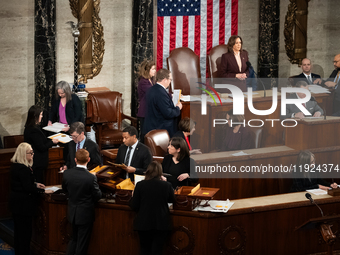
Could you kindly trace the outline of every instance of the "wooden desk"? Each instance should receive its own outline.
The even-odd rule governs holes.
[[[303,119],[298,121],[298,125],[293,128],[285,128],[285,145],[298,150],[308,149],[313,148],[317,148],[340,145],[340,137],[338,133],[340,129],[340,117],[327,116],[325,121],[322,117],[322,119]]]
[[[227,254],[275,254],[279,255],[296,254],[313,254],[326,251],[326,244],[322,242],[317,231],[294,231],[296,227],[300,225],[310,218],[320,217],[320,211],[304,197],[305,192],[235,200],[235,204],[227,214],[218,213],[171,211],[174,228],[165,250],[164,254],[181,254],[204,255]],[[98,203],[96,210],[96,216],[89,248],[88,255],[101,255],[114,254],[124,255],[139,254],[139,241],[137,233],[133,231],[133,220],[136,214],[126,206],[104,203]],[[47,195],[39,208],[39,217],[35,218],[32,242],[34,251],[38,254],[56,255],[64,254],[70,235],[71,227],[66,218],[67,204],[51,201]],[[340,197],[324,196],[313,197],[323,210],[325,215],[339,214],[340,209]],[[339,240],[335,245],[335,249],[340,250]]]
[[[201,102],[183,102],[183,107],[181,113],[181,118],[189,117],[196,121],[196,130],[191,139],[193,148],[199,148],[204,152],[209,152],[216,149],[216,146],[220,138],[217,134],[220,132],[223,125],[217,125],[214,129],[213,124],[214,119],[226,119],[226,112],[232,109],[234,103],[224,103],[220,106],[219,102],[216,107],[214,103],[207,102],[207,115],[201,115]],[[280,145],[284,145],[283,135],[284,127],[282,127],[279,121],[274,122],[274,127],[271,127],[271,122],[265,120],[268,119],[280,119],[281,105],[281,98],[279,95],[278,100],[278,106],[274,113],[266,116],[258,116],[251,113],[248,108],[247,103],[247,99],[245,96],[245,116],[246,122],[251,119],[260,119],[264,121],[262,140],[262,147],[267,147]],[[259,95],[254,95],[253,100],[254,108],[260,110],[266,110],[271,108],[272,102],[271,91],[267,91],[267,97],[261,97],[264,91],[256,91]],[[327,108],[327,112],[330,116],[332,104],[332,97],[328,94],[313,94],[319,104],[326,108]],[[259,125],[259,123],[253,123],[253,125]]]
[[[215,195],[215,199],[236,199],[270,195],[286,193],[290,191],[292,184],[291,173],[278,173],[274,175],[258,173],[251,174],[251,178],[246,174],[240,176],[242,177],[235,178],[235,175],[229,175],[222,173],[218,175],[214,174],[207,174],[199,175],[199,181],[202,187],[207,187],[220,188],[220,191]],[[196,155],[191,156],[196,162],[196,166],[202,167],[215,165],[224,166],[234,166],[238,171],[242,167],[246,167],[280,166],[285,166],[289,167],[296,163],[297,157],[300,152],[299,150],[294,150],[285,146],[272,147],[248,150],[244,150],[244,152],[252,155],[240,156],[232,156],[237,151],[229,152],[221,152]],[[340,160],[340,146],[312,149],[310,150],[315,155],[317,164],[339,164]]]

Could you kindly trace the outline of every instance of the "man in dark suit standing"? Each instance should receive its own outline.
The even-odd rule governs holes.
[[[62,189],[69,195],[68,206],[68,219],[72,226],[72,238],[69,243],[66,255],[82,254],[86,255],[91,235],[93,223],[95,218],[95,203],[101,198],[102,194],[97,183],[97,178],[87,170],[87,163],[90,162],[89,152],[84,149],[80,149],[76,152],[75,157],[76,167],[64,171],[63,176]]]
[[[295,79],[295,84],[299,81],[303,81],[307,82],[308,85],[317,84],[321,81],[321,76],[317,74],[311,73],[312,66],[311,61],[310,59],[306,58],[304,58],[301,65],[302,73],[294,77]]]
[[[83,123],[81,122],[75,122],[73,123],[72,123],[69,131],[73,140],[73,141],[69,142],[69,148],[68,146],[69,152],[66,161],[66,165],[60,168],[61,171],[64,170],[75,167],[76,166],[75,157],[76,152],[80,149],[85,149],[89,152],[90,156],[90,161],[88,165],[88,169],[91,169],[97,166],[102,164],[102,162],[101,157],[99,152],[99,148],[97,144],[91,140],[86,138],[85,133],[85,127]]]
[[[131,126],[127,126],[123,131],[123,140],[124,144],[120,146],[117,156],[116,161],[117,164],[121,164],[123,163],[126,167],[123,169],[125,170],[123,178],[130,178],[133,182],[134,178],[134,173],[138,174],[143,175],[152,160],[152,156],[149,148],[145,145],[139,142],[137,136],[138,136],[138,132],[135,127]]]
[[[165,69],[160,69],[156,75],[156,79],[157,83],[149,89],[146,96],[147,100],[147,110],[145,118],[144,130],[143,134],[146,134],[150,131],[156,129],[166,129],[171,138],[176,131],[177,127],[176,119],[180,114],[180,110],[182,109],[182,105],[179,101],[174,107],[171,96],[167,91],[167,87],[168,88],[172,80],[172,75],[170,71]]]
[[[335,91],[333,103],[333,115],[336,116],[340,116],[340,85],[339,87],[340,79],[340,54],[339,54],[334,57],[334,61],[333,62],[335,70],[334,69],[327,81],[323,81],[322,84],[330,88],[333,88]]]

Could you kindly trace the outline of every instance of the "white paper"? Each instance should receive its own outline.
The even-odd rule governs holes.
[[[232,154],[234,156],[239,156],[250,155],[252,154],[243,153],[245,152],[242,151]]]
[[[60,189],[61,188],[59,188],[55,186],[51,186],[53,187],[46,188],[45,191],[50,191],[54,192]]]
[[[201,100],[200,96],[194,96],[186,95],[182,95],[181,97],[181,101],[188,102],[201,101]]]
[[[327,191],[320,189],[314,189],[310,190],[306,190],[306,191],[315,195],[326,195],[327,193]]]
[[[59,142],[63,143],[67,143],[71,141],[72,141],[72,140],[69,135],[67,135],[62,133],[58,133],[58,134],[50,136],[47,138],[54,139],[58,139],[59,141]]]
[[[49,131],[57,133],[61,132],[63,128],[68,127],[68,125],[62,123],[56,122],[51,125],[53,126],[49,126],[43,127],[43,129]]]
[[[196,211],[201,211],[216,212],[220,212],[227,213],[234,203],[235,202],[230,202],[228,198],[225,202],[225,200],[212,200],[208,202],[208,205],[210,206],[202,206],[205,205],[207,201],[205,200],[202,201],[199,206],[194,209]]]
[[[181,90],[179,89],[175,89],[173,92],[173,96],[172,98],[174,106],[176,106],[179,101],[180,95]]]
[[[145,176],[144,175],[140,175],[134,174],[134,179],[135,185],[136,187],[137,183],[145,179]]]

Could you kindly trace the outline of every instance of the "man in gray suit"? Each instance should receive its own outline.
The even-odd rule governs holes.
[[[301,111],[295,104],[287,104],[286,107],[286,115],[281,115],[281,119],[293,118],[297,118],[302,119],[306,117]],[[313,117],[319,117],[324,114],[323,110],[322,109],[317,103],[313,96],[308,102],[307,102],[302,105],[311,113]],[[296,92],[298,93],[293,93],[288,96],[287,99],[295,99],[307,97],[304,93],[300,93]],[[296,83],[295,87],[306,89],[308,90],[308,86],[307,82],[303,81],[300,81]],[[307,117],[311,117],[312,116],[307,116]]]

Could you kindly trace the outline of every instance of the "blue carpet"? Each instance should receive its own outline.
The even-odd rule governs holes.
[[[1,239],[0,240],[0,255],[14,255],[15,253],[13,248],[6,243]]]

